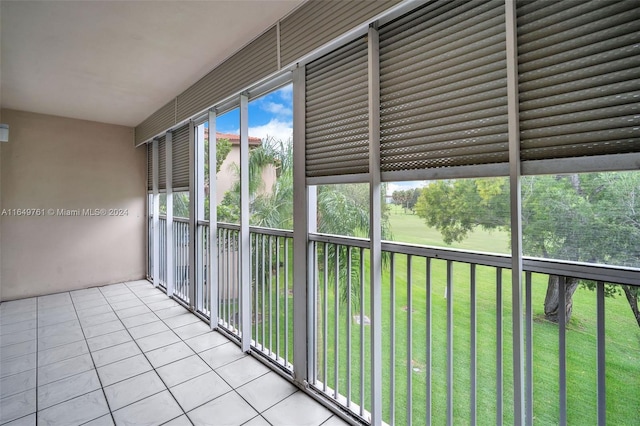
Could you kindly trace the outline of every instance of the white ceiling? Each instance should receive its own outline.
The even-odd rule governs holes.
[[[301,0],[165,1],[0,1],[0,103],[1,107],[130,126],[135,126],[300,4]]]

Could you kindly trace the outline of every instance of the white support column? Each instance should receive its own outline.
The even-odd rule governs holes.
[[[167,132],[165,137],[166,165],[166,253],[166,282],[167,296],[173,297],[175,286],[175,271],[174,250],[173,219],[173,201],[172,178],[173,173],[172,168],[172,132]]]
[[[197,281],[196,274],[197,267],[196,262],[197,236],[197,194],[198,196],[196,174],[197,154],[194,124],[191,120],[189,123],[189,137],[188,141],[189,147],[189,236],[189,255],[188,284],[189,306],[191,310],[195,310],[195,304],[196,294],[195,290]]]
[[[241,328],[242,332],[241,339],[241,348],[243,352],[249,351],[251,342],[251,255],[249,221],[249,155],[248,132],[248,97],[245,93],[240,96],[240,166],[241,198],[241,208],[240,253],[240,278]]]
[[[159,284],[160,274],[160,258],[159,235],[159,169],[159,145],[157,140],[153,140],[152,145],[152,230],[150,230],[152,233],[153,249],[151,253],[149,253],[153,261],[153,270],[151,271],[153,276],[153,285],[157,288]]]
[[[204,125],[198,125],[195,128],[195,165],[194,186],[195,197],[192,203],[195,205],[195,246],[194,256],[196,260],[192,267],[195,269],[195,280],[193,286],[195,289],[195,298],[193,304],[198,312],[203,312],[204,304],[204,267],[203,263],[205,254],[200,252],[204,250],[204,235],[201,231],[200,221],[205,220],[205,206],[204,183],[205,174],[204,135]]]
[[[196,171],[195,179],[196,185],[195,192],[196,190],[196,220],[198,221],[205,220],[205,190],[204,186],[205,170],[205,150],[204,137],[205,133],[204,125],[198,125],[195,130],[196,130]]]
[[[381,185],[380,162],[380,119],[379,60],[379,40],[377,28],[371,25],[368,32],[368,47],[369,137],[370,214],[370,294],[371,334],[370,344],[371,358],[371,424],[375,426],[382,425],[383,421],[382,415],[382,314],[381,266],[382,262],[381,237]]]
[[[522,280],[523,267],[522,258],[521,190],[519,109],[518,88],[516,6],[515,0],[505,0],[507,77],[508,107],[509,161],[511,229],[512,281],[512,319],[513,371],[514,425],[523,425],[525,421],[524,382],[524,350]]]
[[[307,186],[306,195],[307,193],[306,202],[307,207],[306,218],[306,222],[307,226],[305,235],[306,245],[306,261],[304,264],[306,271],[306,298],[302,302],[306,301],[306,332],[307,340],[305,343],[307,350],[306,362],[307,374],[307,381],[310,379],[315,380],[313,373],[316,362],[316,351],[317,341],[313,340],[315,323],[313,319],[315,312],[317,295],[316,290],[312,284],[315,280],[316,266],[313,262],[315,249],[314,245],[309,243],[308,238],[309,233],[317,233],[317,186]]]
[[[215,110],[211,109],[208,114],[209,132],[209,200],[210,204],[209,217],[209,254],[209,267],[208,274],[210,310],[210,323],[211,329],[218,329],[218,279],[217,226],[217,175],[216,171],[217,163],[216,115]]]
[[[311,226],[315,231],[316,197],[315,187],[307,187],[306,181],[305,158],[305,68],[303,66],[294,70],[293,75],[293,168],[294,177],[293,181],[294,201],[293,209],[294,223],[293,252],[293,307],[294,311],[293,328],[293,366],[294,380],[301,385],[313,382],[313,347],[309,340],[313,334],[309,331],[312,323],[308,318],[311,314],[314,295],[309,293],[309,288],[312,278],[313,269],[309,264],[311,257],[308,236]],[[313,212],[313,218],[309,217]]]

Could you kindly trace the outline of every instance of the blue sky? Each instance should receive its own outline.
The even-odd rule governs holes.
[[[286,140],[292,137],[293,114],[292,109],[292,85],[288,85],[257,99],[253,100],[249,103],[249,135],[262,138],[269,136],[279,139]],[[239,134],[239,109],[235,109],[218,117],[216,125],[218,132]],[[395,190],[401,190],[425,187],[428,181],[412,181],[410,182],[394,182],[388,184],[387,191],[389,195]]]
[[[286,140],[291,138],[292,134],[293,115],[292,110],[292,85],[290,84],[281,88],[262,97],[251,101],[249,104],[249,136],[259,137],[263,139],[269,136],[279,139]],[[217,118],[216,131],[223,133],[239,133],[239,109],[235,109],[222,115]]]

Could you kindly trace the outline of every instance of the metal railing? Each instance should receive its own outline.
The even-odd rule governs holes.
[[[208,279],[208,272],[210,267],[209,238],[209,221],[199,221],[197,225],[197,235],[196,266],[197,270],[196,277],[196,310],[208,318],[211,313],[209,284]]]
[[[160,285],[166,288],[167,282],[167,245],[166,232],[167,228],[166,223],[166,217],[160,217],[158,222],[159,230],[158,228],[159,244],[159,269],[159,277],[158,281]]]
[[[382,327],[382,396],[383,418],[387,424],[467,423],[472,424],[490,419],[499,423],[513,423],[513,341],[511,267],[510,256],[387,242],[382,242],[382,316],[376,320],[370,313],[369,241],[365,239],[310,233],[312,279],[309,284],[311,371],[310,386],[366,422],[371,418],[371,322],[379,320]],[[534,418],[553,423],[580,422],[580,411],[603,420],[611,398],[606,399],[608,377],[625,377],[624,361],[607,352],[607,344],[615,348],[610,331],[617,326],[616,312],[625,309],[615,304],[605,312],[605,297],[637,285],[638,270],[525,257],[523,286],[524,396],[526,421],[531,425]],[[293,371],[293,232],[251,227],[251,347],[286,371]],[[217,233],[218,289],[218,326],[234,336],[241,337],[241,316],[239,262],[239,225],[219,223]],[[578,292],[579,306],[591,305],[590,312],[567,323],[563,314],[557,324],[550,323],[541,311],[550,276],[568,276],[588,280],[593,291]],[[205,317],[210,315],[208,222],[198,222],[196,289],[197,308]],[[174,219],[176,296],[188,302],[188,223],[183,219]],[[166,219],[159,218],[160,282],[166,284]],[[560,283],[560,307],[565,305],[564,283]],[[581,399],[577,399],[575,388],[581,388]],[[614,359],[610,365],[605,362],[605,355]],[[625,303],[622,297],[609,303]],[[637,390],[637,385],[629,384],[630,391]],[[611,319],[605,328],[605,315]]]
[[[154,236],[153,217],[148,215],[148,224],[147,231],[148,229],[147,240],[147,279],[153,281],[153,268],[154,262],[153,264],[154,258],[153,254],[154,247],[153,234]]]
[[[382,295],[382,324],[383,381],[383,420],[389,424],[473,424],[491,419],[500,424],[513,423],[513,406],[511,262],[510,256],[383,242]],[[524,391],[525,415],[529,425],[534,418],[562,424],[569,420],[580,422],[580,414],[587,412],[592,420],[606,412],[606,391],[605,368],[614,369],[606,373],[624,377],[624,368],[605,365],[605,286],[610,293],[624,289],[621,285],[637,285],[637,270],[526,258],[523,289]],[[311,347],[313,354],[311,386],[364,420],[370,420],[370,379],[371,375],[370,328],[375,318],[370,318],[369,240],[311,233],[313,259],[310,266],[314,268]],[[560,273],[582,279],[594,279],[592,293],[585,289],[579,295],[581,307],[588,312],[576,322],[566,323],[565,316],[560,314],[558,325],[544,319],[540,309],[544,303],[550,276]],[[559,306],[565,306],[565,283],[561,281]],[[580,336],[585,323],[591,328],[590,338]],[[587,370],[577,360],[589,360]],[[575,347],[569,352],[568,340],[573,340]],[[579,386],[583,391],[566,392]],[[534,389],[544,389],[544,393],[534,393]],[[581,408],[569,411],[572,404]],[[624,296],[617,303],[625,303]]]
[[[241,311],[240,296],[240,278],[239,239],[240,229],[239,225],[222,223],[218,223],[217,236],[218,266],[218,304],[219,326],[228,332],[239,337],[241,335],[240,320]]]
[[[311,338],[312,342],[312,374],[311,385],[365,420],[369,420],[370,403],[368,394],[371,362],[369,345],[370,337],[369,291],[366,265],[369,254],[369,244],[368,240],[329,235],[311,234],[313,279],[310,295],[313,299],[311,317],[313,322]]]
[[[250,227],[251,240],[252,298],[252,347],[288,371],[292,372],[293,346],[289,338],[293,336],[293,312],[291,299],[293,295],[292,277],[293,271],[292,257],[293,253],[293,232],[289,231],[254,227]]]
[[[189,220],[184,218],[173,218],[173,225],[174,261],[174,296],[180,299],[187,304],[190,302],[189,297],[189,270],[190,266],[189,253]]]

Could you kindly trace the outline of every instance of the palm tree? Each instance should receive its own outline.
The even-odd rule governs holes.
[[[284,229],[293,229],[293,153],[291,140],[283,141],[268,137],[261,146],[251,150],[249,157],[249,170],[250,220],[251,225],[269,228]],[[318,214],[318,232],[323,233],[367,238],[369,234],[369,184],[346,184],[344,185],[325,185],[318,188],[317,206]],[[360,292],[359,288],[360,258],[357,250],[352,250],[351,289],[348,288],[347,268],[340,268],[339,277],[341,300],[345,302],[350,289],[353,302],[358,304]],[[218,220],[235,222],[239,221],[240,203],[240,186],[239,179],[232,189],[226,193],[222,203],[218,208]],[[331,244],[327,248],[327,257],[328,271],[331,283],[335,282],[334,272],[336,259],[342,266],[347,264],[347,251],[345,247],[336,251],[336,246]],[[266,190],[262,178],[265,167],[274,167],[276,171],[276,180],[270,190]],[[385,203],[383,201],[383,213],[381,222],[383,239],[391,239],[389,219]],[[236,164],[233,171],[239,176],[239,169]],[[324,253],[321,248],[318,256],[323,257]]]

